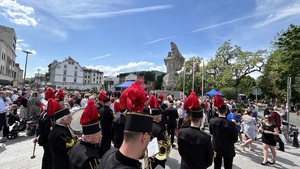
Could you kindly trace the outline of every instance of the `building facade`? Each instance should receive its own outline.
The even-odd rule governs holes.
[[[16,42],[17,38],[14,29],[0,25],[0,84],[5,85],[13,85],[13,81],[14,81],[16,76],[15,67],[16,53],[15,55],[16,46]]]
[[[23,85],[23,79],[24,81],[23,76],[23,70],[20,68],[19,63],[15,63],[15,69],[14,67],[15,74],[15,78],[13,84],[13,86],[18,87],[22,85]]]
[[[102,72],[98,70],[93,69],[89,69],[85,67],[83,67],[84,75],[83,88],[86,89],[91,89],[99,91],[100,87],[101,89],[104,83],[103,72]]]
[[[59,62],[55,60],[50,64],[48,65],[49,73],[49,81],[51,85],[61,86],[61,87],[69,89],[78,89],[83,90],[84,74],[83,68],[79,65],[80,64],[70,57],[69,57],[64,60],[65,61]]]

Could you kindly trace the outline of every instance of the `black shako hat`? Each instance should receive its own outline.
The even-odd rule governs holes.
[[[83,134],[88,135],[96,133],[100,131],[100,122],[98,118],[98,111],[95,105],[95,104],[94,100],[88,100],[87,105],[83,113],[82,114],[80,121],[81,126],[82,124]]]
[[[141,85],[142,80],[137,80],[131,86],[124,90],[120,98],[120,101],[121,107],[126,108],[128,111],[126,115],[126,117],[125,130],[137,132],[152,132],[153,118],[151,115],[143,113],[144,104],[146,101],[146,97],[144,88]]]
[[[127,112],[126,117],[125,130],[139,132],[152,132],[153,118],[151,115],[143,113],[129,112]]]
[[[202,110],[198,99],[195,92],[191,92],[188,98],[185,100],[184,107],[188,108],[190,111],[190,116],[193,118],[202,118],[203,116],[203,110]]]
[[[54,116],[56,120],[61,118],[66,115],[70,114],[70,112],[68,108],[64,108],[62,109],[61,109],[55,112],[54,115]]]

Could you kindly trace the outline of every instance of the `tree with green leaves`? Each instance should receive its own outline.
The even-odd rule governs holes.
[[[266,59],[266,55],[267,51],[265,50],[259,50],[255,52],[242,51],[241,47],[237,46],[231,46],[230,40],[225,42],[217,50],[215,58],[210,59],[205,68],[206,74],[205,82],[212,88],[220,89],[224,87],[235,86],[239,86],[241,80],[250,74],[254,72],[261,72],[264,66],[264,63]]]

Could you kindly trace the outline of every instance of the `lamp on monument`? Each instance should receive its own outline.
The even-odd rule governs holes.
[[[26,73],[27,67],[28,54],[32,54],[32,52],[28,50],[24,50],[26,51],[21,51],[25,53],[26,53],[26,58],[25,65],[24,78],[23,85],[25,86]]]

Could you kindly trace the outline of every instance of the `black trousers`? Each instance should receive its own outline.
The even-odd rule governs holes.
[[[1,133],[3,127],[3,137],[7,137],[7,136],[9,132],[9,128],[6,123],[6,118],[5,113],[1,113],[0,116],[0,131]]]
[[[173,126],[168,126],[168,135],[171,135],[171,144],[175,143],[174,142],[174,140],[175,128],[177,127]]]
[[[101,144],[100,149],[100,154],[101,152],[100,156],[102,157],[109,149],[110,151],[111,145],[111,134],[102,134]]]
[[[52,156],[49,144],[47,141],[43,146],[44,152],[42,160],[42,167],[40,168],[45,169],[52,169]]]
[[[214,159],[214,169],[221,169],[222,163],[222,157],[224,160],[224,168],[227,169],[232,169],[233,157],[227,157],[219,156],[217,155]]]
[[[183,118],[179,118],[178,123],[178,129],[182,128]]]
[[[280,138],[279,141],[279,150],[280,150],[284,151],[285,149],[284,148],[284,144],[281,140]],[[279,133],[282,133],[280,127],[279,129]]]

